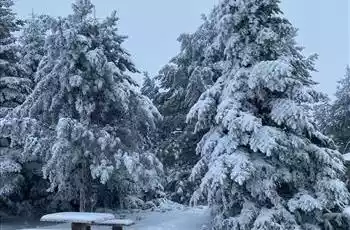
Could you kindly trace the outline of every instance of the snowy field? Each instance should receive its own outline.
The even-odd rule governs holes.
[[[154,211],[141,211],[133,213],[128,214],[124,214],[123,217],[128,218],[134,220],[136,224],[130,227],[124,228],[127,230],[204,230],[208,229],[208,223],[210,219],[210,210],[206,207],[195,207],[191,208],[178,205],[177,206],[169,208],[164,207]],[[1,223],[0,230],[12,230],[24,228],[31,228],[36,227],[41,228],[45,227],[42,223],[34,222],[27,222],[23,221],[19,221],[8,223]],[[58,225],[50,226],[50,228],[59,229],[70,229],[70,224],[60,224]],[[104,230],[105,229],[110,229],[110,227],[93,227],[92,229]]]

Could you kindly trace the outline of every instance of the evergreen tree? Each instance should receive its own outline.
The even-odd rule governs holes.
[[[4,117],[9,111],[22,103],[31,91],[31,82],[23,73],[19,64],[19,48],[14,33],[18,31],[22,23],[21,21],[16,19],[16,16],[12,9],[13,4],[13,0],[0,0],[0,82],[0,118]],[[22,167],[18,160],[18,151],[9,148],[11,140],[8,138],[0,138],[0,212],[4,214],[3,210],[7,211],[14,208],[15,204],[11,201],[10,197],[17,198],[21,194],[19,189],[23,182],[23,177],[20,173]]]
[[[10,137],[12,146],[23,145],[22,156],[37,155],[44,159],[43,173],[50,183],[49,191],[56,193],[56,198],[61,200],[79,204],[80,210],[90,210],[95,205],[102,205],[127,207],[138,205],[146,194],[161,195],[161,181],[162,165],[153,154],[147,151],[148,135],[155,127],[161,116],[148,98],[143,96],[135,90],[135,83],[125,72],[136,72],[136,68],[130,59],[130,55],[120,46],[126,37],[117,35],[117,18],[115,12],[105,20],[101,22],[91,17],[93,6],[90,0],[77,0],[73,6],[74,13],[66,18],[61,18],[54,26],[53,30],[46,40],[45,48],[47,52],[35,76],[39,80],[33,92],[24,103],[0,122],[1,135]]]
[[[35,82],[34,76],[38,68],[39,64],[46,52],[44,45],[45,45],[45,40],[47,32],[51,29],[51,25],[54,23],[54,19],[49,16],[45,15],[36,15],[33,13],[31,18],[26,23],[21,33],[20,39],[19,39],[21,47],[21,58],[20,63],[23,70],[26,75],[34,82]]]
[[[346,153],[350,150],[349,146],[350,142],[350,93],[349,95],[350,89],[350,67],[347,67],[345,75],[343,79],[339,81],[337,90],[335,95],[336,97],[335,101],[331,105],[329,114],[328,119],[327,125],[328,133],[331,135],[338,145],[342,153]]]
[[[154,79],[150,77],[148,73],[146,71],[144,74],[144,81],[142,85],[141,92],[142,94],[146,96],[152,100],[154,100],[157,94],[159,89]]]
[[[348,202],[349,194],[343,181],[344,167],[341,155],[334,148],[332,141],[317,130],[304,106],[318,101],[321,95],[313,89],[314,84],[310,72],[314,70],[314,56],[307,58],[302,55],[302,49],[295,43],[296,29],[282,15],[279,5],[280,0],[222,0],[213,10],[211,16],[217,32],[212,47],[224,47],[225,60],[222,73],[215,83],[203,93],[188,115],[188,121],[195,121],[195,131],[208,130],[196,148],[201,158],[192,171],[191,179],[200,181],[200,186],[191,199],[194,204],[205,197],[215,214],[214,229],[258,230],[267,229],[328,229],[333,223],[328,212],[340,212]],[[337,226],[341,229],[348,229],[349,226]]]
[[[1,208],[4,212],[13,215],[19,215],[28,217],[42,214],[56,208],[49,205],[53,198],[46,190],[48,186],[47,181],[42,178],[42,174],[43,158],[29,154],[25,156],[20,154],[23,146],[19,145],[15,142],[11,144],[12,140],[8,137],[4,139],[4,145],[0,146],[0,150],[4,159],[3,165],[16,165],[16,171],[8,170],[12,167],[4,167],[8,172],[4,171],[1,179],[8,182],[7,187],[9,188],[7,194],[3,194],[4,204]],[[32,18],[24,23],[19,38],[19,53],[20,57],[18,61],[19,71],[24,78],[29,78],[33,89],[35,85],[35,74],[41,60],[46,53],[44,46],[46,34],[54,21],[54,19],[46,15],[39,16],[32,14]]]
[[[159,133],[160,141],[158,141],[157,154],[162,160],[168,172],[168,189],[173,200],[185,203],[189,201],[191,190],[193,185],[187,181],[191,169],[198,159],[196,154],[195,147],[202,135],[201,133],[193,134],[193,126],[186,124],[186,115],[204,91],[215,82],[222,70],[223,50],[219,47],[209,46],[214,42],[215,32],[211,21],[203,16],[203,24],[192,34],[182,34],[178,40],[181,44],[181,49],[179,54],[160,70],[159,74],[156,78],[160,83],[160,89],[154,100],[154,102],[161,113],[164,117]]]
[[[329,98],[327,98],[327,99],[318,103],[313,106],[313,115],[318,129],[323,133],[327,135],[331,135],[329,131],[330,127],[330,125],[332,114],[332,107],[331,102]]]
[[[23,77],[18,64],[19,58],[18,52],[19,52],[14,33],[19,30],[20,21],[16,19],[16,16],[11,7],[13,6],[13,0],[0,0],[0,28],[1,26],[0,35],[0,117],[3,117],[8,111],[22,103],[30,92],[31,88],[31,83],[28,78]]]

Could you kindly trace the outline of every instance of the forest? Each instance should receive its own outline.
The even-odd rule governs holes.
[[[13,216],[36,218],[46,213],[63,211],[134,210],[152,210],[167,200],[190,207],[201,205],[210,207],[210,228],[214,230],[350,230],[349,187],[349,166],[344,155],[350,151],[350,68],[344,66],[345,71],[334,98],[316,89],[317,82],[313,78],[317,55],[306,56],[296,40],[297,30],[281,11],[280,0],[220,0],[202,20],[202,24],[193,32],[179,35],[180,50],[170,61],[164,60],[164,65],[155,77],[145,72],[142,86],[132,76],[140,71],[133,61],[133,55],[123,47],[128,35],[118,33],[118,14],[114,11],[105,19],[95,18],[92,0],[75,0],[69,15],[64,17],[34,14],[26,21],[14,14],[14,0],[0,0],[0,217],[4,218]]]

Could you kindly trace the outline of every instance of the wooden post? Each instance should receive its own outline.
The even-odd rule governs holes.
[[[112,230],[123,230],[123,227],[121,226],[113,225],[112,228]]]
[[[89,224],[79,223],[72,223],[71,225],[71,229],[74,230],[91,230],[91,226]]]

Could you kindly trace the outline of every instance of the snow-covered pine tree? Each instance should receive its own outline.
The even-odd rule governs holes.
[[[327,125],[327,131],[334,139],[339,147],[341,152],[344,153],[349,152],[350,148],[350,93],[349,95],[350,89],[350,67],[347,66],[345,76],[339,81],[337,90],[335,95],[336,97],[335,101],[331,104]]]
[[[6,193],[1,196],[4,204],[2,208],[3,213],[8,213],[12,215],[23,215],[28,217],[39,213],[43,213],[50,210],[48,204],[52,199],[46,190],[47,186],[47,181],[42,178],[42,172],[43,158],[29,154],[23,155],[21,153],[23,146],[13,141],[8,137],[2,139],[0,134],[0,143],[3,139],[3,145],[0,144],[0,155],[4,160],[2,161],[4,168],[10,170],[6,173],[3,173],[1,179],[8,183],[3,188],[8,188]],[[40,61],[46,52],[44,46],[46,33],[54,21],[50,16],[44,15],[39,16],[32,14],[32,18],[24,23],[18,40],[19,44],[19,49],[18,70],[23,78],[28,78],[31,82],[31,88],[35,86],[35,81],[34,77]],[[26,135],[22,133],[18,135]]]
[[[176,201],[183,202],[188,202],[189,200],[186,194],[182,195],[181,190],[186,193],[190,191],[189,186],[182,186],[189,183],[186,179],[190,174],[190,170],[198,159],[195,150],[195,146],[201,138],[201,133],[193,134],[191,125],[186,124],[186,115],[202,93],[215,82],[222,69],[223,51],[219,46],[214,49],[211,45],[215,34],[213,25],[209,19],[203,16],[203,24],[192,34],[182,34],[178,40],[181,45],[180,53],[176,56],[166,65],[161,70],[156,78],[160,84],[160,89],[155,98],[154,102],[161,113],[164,117],[160,131],[160,141],[158,142],[157,153],[161,158],[167,169],[170,179],[167,187],[173,195]]]
[[[301,48],[295,43],[296,29],[283,16],[279,7],[279,0],[222,0],[213,10],[211,16],[217,30],[215,41],[211,46],[224,47],[225,53],[225,69],[214,85],[203,94],[188,114],[188,121],[196,121],[195,132],[209,129],[197,146],[197,151],[201,158],[194,168],[190,178],[201,181],[200,188],[193,194],[192,203],[205,198],[213,210],[215,217],[213,223],[215,229],[253,230],[274,229],[288,230],[303,229],[327,229],[331,223],[326,217],[329,212],[339,212],[348,203],[349,194],[343,181],[344,167],[340,153],[335,150],[331,140],[319,132],[312,123],[304,107],[318,100],[319,95],[313,88],[314,84],[310,74],[314,69],[314,57],[304,58]]]
[[[3,117],[8,111],[22,103],[30,92],[31,88],[31,84],[30,80],[22,76],[18,63],[19,59],[18,51],[19,53],[18,45],[14,36],[14,32],[19,30],[20,21],[16,19],[16,14],[12,11],[13,1],[11,0],[0,0],[0,25],[1,29],[0,34],[0,117]]]
[[[0,0],[0,84],[0,118],[4,117],[12,109],[22,103],[30,92],[31,88],[31,81],[24,76],[19,65],[19,51],[17,42],[14,33],[18,31],[21,24],[21,20],[17,20],[16,15],[12,10],[13,2],[12,0]],[[15,149],[10,149],[9,147],[11,140],[7,138],[0,138],[0,213],[9,213],[9,211],[14,211],[14,205],[9,198],[10,196],[17,197],[21,193],[19,188],[23,181],[23,178],[20,174],[21,166],[18,161],[18,155]]]
[[[324,134],[332,136],[331,135],[329,131],[332,115],[332,106],[331,102],[329,98],[327,98],[327,99],[317,103],[313,106],[313,111],[312,111],[315,122],[318,129]]]
[[[45,46],[44,48],[46,35],[51,28],[51,26],[54,22],[55,19],[47,15],[37,15],[33,13],[30,19],[26,21],[26,23],[21,32],[20,38],[19,38],[21,50],[21,55],[20,64],[26,76],[34,82],[36,82],[34,78],[40,62],[46,53]]]
[[[37,72],[36,79],[40,79],[33,92],[24,103],[0,122],[1,133],[10,137],[13,145],[23,145],[23,156],[34,154],[44,159],[43,175],[50,181],[49,191],[55,192],[63,201],[78,202],[80,210],[89,210],[93,204],[102,205],[108,199],[108,206],[117,205],[127,207],[138,203],[145,193],[157,195],[162,190],[161,182],[162,165],[152,153],[147,152],[148,134],[156,125],[161,116],[150,100],[137,92],[134,81],[127,75],[127,71],[135,72],[136,68],[130,59],[130,56],[121,45],[126,38],[117,34],[117,18],[115,12],[101,23],[91,15],[93,6],[90,0],[77,0],[73,6],[73,14],[59,20],[46,41],[45,48],[47,52]],[[100,188],[105,192],[91,194]]]
[[[144,75],[144,80],[141,89],[141,93],[149,98],[153,101],[155,98],[158,92],[159,88],[156,83],[154,78],[150,77],[149,73],[145,72]]]

